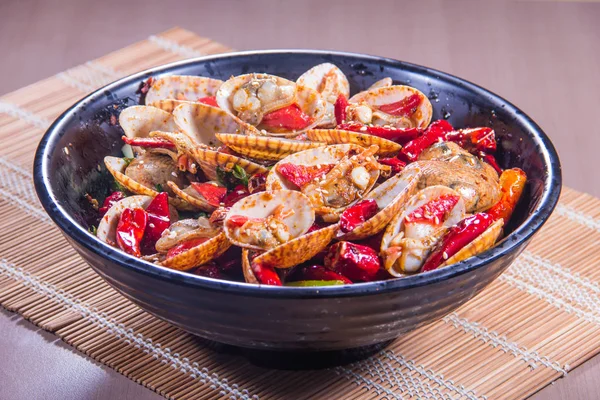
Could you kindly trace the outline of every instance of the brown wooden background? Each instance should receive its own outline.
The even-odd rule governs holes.
[[[600,130],[594,122],[600,102],[600,4],[567,2],[449,1],[292,1],[152,1],[82,1],[70,0],[30,1],[0,0],[0,46],[2,50],[0,95],[177,25],[238,49],[289,48],[312,48],[356,51],[396,58],[440,69],[473,81],[509,99],[533,117],[552,138],[562,158],[565,184],[600,197],[600,176],[595,169],[596,149],[600,147]],[[51,334],[40,332],[19,317],[2,311],[0,317],[0,399],[40,398],[73,399],[91,398],[156,399],[157,395],[74,352]],[[597,357],[574,371],[566,378],[535,396],[540,399],[580,399],[597,398],[600,391],[600,361]]]

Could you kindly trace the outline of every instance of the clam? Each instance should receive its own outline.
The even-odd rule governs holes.
[[[271,135],[292,136],[318,125],[324,117],[326,112],[326,103],[318,92],[307,87],[297,85],[293,82],[277,76],[265,74],[247,74],[231,78],[223,83],[216,95],[217,105],[237,119],[242,126],[250,125],[260,132]],[[305,120],[303,124],[291,127],[279,126],[272,126],[266,123],[265,118],[271,113],[287,107],[297,107]]]
[[[193,139],[195,143],[213,146],[216,144],[215,134],[218,132],[240,132],[241,128],[237,121],[224,111],[218,108],[199,103],[184,103],[177,106],[173,111],[173,117],[176,124],[180,130]]]
[[[130,172],[130,174],[135,176],[132,178],[126,174],[130,167],[137,169],[144,168],[145,163],[141,164],[139,159],[136,165],[132,167],[133,161],[128,167],[126,161],[121,158],[108,156],[104,158],[104,162],[108,170],[118,182],[131,192],[147,196],[154,197],[160,193],[155,189],[157,184],[164,185],[163,189],[170,191],[164,179],[159,182],[154,181],[157,175],[153,174],[146,174],[143,170],[134,174]],[[169,201],[170,204],[181,210],[191,210],[195,209],[192,205],[178,198],[169,196]],[[170,175],[171,181],[174,178],[180,178],[181,172],[176,172],[176,166],[173,172],[175,176]],[[151,180],[145,180],[144,176],[150,179]],[[166,159],[169,159],[165,156],[160,156]]]
[[[175,143],[178,151],[191,157],[199,164],[208,179],[212,180],[216,180],[216,167],[229,171],[236,165],[245,170],[247,174],[252,175],[258,173],[262,173],[266,175],[269,171],[266,167],[238,156],[213,149],[207,146],[198,145],[187,135],[180,133],[158,132],[153,132],[153,137],[159,137]]]
[[[167,182],[168,187],[172,190],[175,195],[196,208],[207,212],[211,212],[218,208],[212,205],[197,192],[191,185],[183,189],[179,188],[172,180]]]
[[[428,98],[423,93],[416,89],[408,86],[398,85],[381,87],[361,92],[355,95],[349,100],[350,104],[348,111],[349,118],[365,124],[386,125],[390,125],[399,128],[426,128],[430,123],[432,116],[432,106]],[[399,102],[407,100],[414,97],[417,101],[414,112],[405,114],[392,111],[393,107],[389,108],[391,104],[400,104]]]
[[[116,244],[116,230],[122,212],[128,208],[141,208],[146,209],[152,200],[152,197],[143,195],[135,195],[124,198],[113,205],[105,214],[100,221],[97,230],[97,237],[104,242],[114,245]],[[177,211],[172,207],[170,207],[171,221],[177,221],[178,217]]]
[[[389,224],[383,236],[380,249],[385,269],[391,274],[398,277],[408,273],[413,273],[419,270],[433,247],[448,228],[463,219],[465,215],[465,203],[459,193],[445,186],[431,186],[417,192],[400,210]],[[441,202],[445,202],[445,211],[441,217],[426,207],[436,201],[440,202],[437,207],[442,207]],[[411,172],[414,168],[404,170],[402,174]]]
[[[262,265],[282,269],[293,267],[309,260],[325,249],[334,237],[339,228],[337,224],[335,224],[303,235],[280,245],[257,256],[252,262]]]
[[[470,213],[474,213],[487,210],[500,199],[501,193],[498,180],[495,178],[464,164],[433,160],[427,160],[425,161],[418,161],[408,165],[406,168],[420,168],[423,173],[420,180],[419,188],[424,188],[429,186],[442,185],[452,188],[456,191],[463,197],[466,207],[466,211]],[[497,177],[496,172],[492,170],[493,174]]]
[[[377,155],[384,156],[389,156],[397,154],[402,149],[401,145],[387,139],[368,134],[336,129],[311,129],[306,132],[307,137],[311,140],[320,142],[324,142],[328,144],[343,144],[347,143],[356,144],[364,147],[368,147],[372,145],[377,145],[379,148]]]
[[[242,251],[242,269],[244,278],[247,283],[258,284],[260,283],[256,277],[252,269],[251,264],[251,257],[249,249],[243,248]]]
[[[288,190],[276,190],[256,193],[240,200],[231,207],[224,220],[224,230],[227,237],[232,243],[240,247],[256,250],[267,251],[298,237],[307,232],[314,222],[315,215],[309,199],[300,192]]]
[[[327,222],[336,222],[339,218],[339,214],[349,205],[363,197],[372,189],[380,175],[379,165],[374,158],[374,154],[378,151],[378,146],[372,146],[366,149],[352,144],[345,144],[321,147],[293,154],[278,162],[271,170],[267,178],[266,185],[267,189],[274,189],[283,188],[300,190],[309,197],[317,214]],[[300,188],[287,179],[282,172],[290,165],[306,168],[327,168],[327,172],[308,182]]]
[[[385,87],[389,87],[393,85],[393,81],[391,77],[386,77],[377,81],[370,86],[367,90],[368,91],[370,90],[377,89]]]
[[[215,96],[223,81],[206,77],[178,75],[170,75],[153,80],[152,84],[146,95],[145,101],[146,105],[156,106],[156,104],[164,100],[188,101],[193,102],[203,98]]]
[[[217,133],[216,136],[221,142],[242,156],[249,157],[255,159],[277,161],[282,159],[291,154],[310,149],[320,147],[326,144],[318,141],[304,141],[291,139],[262,136],[255,136],[227,133]]]
[[[362,200],[374,200],[377,204],[379,211],[373,216],[350,231],[345,233],[340,231],[337,238],[344,241],[353,240],[360,240],[375,235],[384,229],[393,218],[397,216],[408,201],[416,192],[421,172],[417,169],[412,169],[394,176],[384,182],[366,195]]]
[[[172,257],[168,257],[160,264],[172,269],[185,271],[207,263],[208,262],[218,257],[227,251],[231,245],[231,244],[223,232],[221,232],[216,235],[201,243],[187,250]]]
[[[203,217],[195,219],[191,218],[180,220],[171,224],[167,231],[165,231],[161,237],[156,243],[155,247],[158,252],[163,253],[183,242],[200,238],[211,238],[216,236],[220,233],[220,229],[216,228],[210,224],[209,219]]]
[[[339,96],[342,95],[349,99],[350,92],[349,82],[344,74],[336,65],[329,63],[323,63],[313,67],[301,75],[296,81],[298,85],[307,87],[320,93],[326,102],[327,111],[325,117],[319,126],[335,126],[336,123],[334,109],[334,105]]]
[[[127,137],[131,138],[142,137],[148,137],[151,131],[160,131],[175,132],[179,130],[171,114],[158,108],[149,106],[132,106],[123,110],[119,116],[119,123]]]

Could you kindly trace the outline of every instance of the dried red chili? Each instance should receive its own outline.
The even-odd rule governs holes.
[[[305,128],[312,123],[312,119],[296,104],[292,104],[292,105],[273,111],[263,116],[261,123],[262,126],[268,129],[273,128],[289,130],[300,130]]]
[[[191,184],[194,189],[203,197],[204,197],[209,204],[216,207],[219,207],[227,193],[227,188],[210,183],[204,183],[192,182]]]
[[[168,250],[166,257],[168,259],[172,258],[203,243],[210,239],[208,238],[197,238],[195,239],[191,239],[180,243],[172,248]]]
[[[357,227],[375,215],[379,211],[379,207],[374,199],[366,199],[368,200],[363,200],[346,209],[341,215],[340,220],[340,230],[345,233],[353,231]]]
[[[397,102],[392,103],[379,106],[379,110],[388,114],[396,116],[409,116],[413,114],[417,109],[421,103],[422,99],[420,95],[415,93]]]
[[[472,216],[465,218],[456,225],[450,228],[439,241],[426,260],[421,269],[422,272],[430,271],[436,269],[446,260],[454,255],[460,250],[480,235],[494,222],[494,218],[486,213],[479,213]]]
[[[285,164],[281,164],[277,166],[277,172],[289,181],[299,187],[300,189],[316,178],[320,178],[326,175],[334,166],[334,164],[314,165],[309,166],[287,163]]]
[[[207,96],[205,97],[204,97],[197,99],[197,102],[215,107],[219,107],[217,103],[216,98],[215,96]]]
[[[350,242],[342,241],[331,246],[325,259],[325,266],[333,271],[337,272],[353,281],[371,281],[375,279],[381,266],[379,257],[376,251],[369,247],[355,244]]]
[[[102,216],[116,203],[121,200],[125,198],[125,196],[123,192],[119,191],[113,191],[109,196],[104,199],[103,206],[98,210],[101,216]]]
[[[348,100],[344,94],[340,94],[336,100],[334,107],[334,111],[336,122],[336,124],[343,124],[347,117],[347,112]]]
[[[416,138],[405,144],[403,148],[401,149],[399,157],[404,159],[407,161],[416,161],[418,157],[424,150],[440,140],[444,140],[444,135],[448,132],[452,131],[453,127],[445,120],[439,120],[430,124],[422,136]]]
[[[438,225],[446,219],[448,214],[450,213],[459,200],[459,196],[450,194],[446,194],[430,201],[412,211],[405,219],[405,223],[413,223],[417,222],[422,223],[426,223]]]
[[[160,138],[130,138],[126,136],[122,136],[122,140],[127,144],[133,146],[137,146],[151,148],[160,148],[173,149],[175,148],[175,144],[167,140]]]
[[[147,214],[144,209],[140,208],[131,209],[127,207],[121,214],[116,231],[116,240],[119,247],[124,251],[129,254],[139,257],[141,256],[140,246],[147,223]]]
[[[147,217],[148,219],[141,247],[144,253],[149,254],[156,252],[155,245],[158,240],[166,229],[170,226],[171,222],[167,192],[162,192],[157,195],[150,203],[146,209]]]
[[[250,193],[247,188],[243,185],[237,185],[234,189],[226,193],[222,200],[225,207],[230,207],[234,205],[238,201],[250,195]]]

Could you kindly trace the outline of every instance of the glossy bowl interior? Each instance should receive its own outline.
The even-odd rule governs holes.
[[[284,50],[227,54],[190,60],[159,67],[125,78],[97,91],[78,102],[57,119],[42,139],[35,158],[34,176],[37,193],[45,209],[72,245],[107,282],[146,310],[182,328],[206,338],[239,346],[269,349],[299,349],[322,350],[350,348],[382,342],[442,317],[475,295],[500,274],[522,250],[552,212],[560,194],[561,176],[559,160],[550,140],[533,121],[509,102],[475,85],[450,75],[423,67],[393,60],[356,54]],[[111,179],[102,162],[105,155],[120,155],[122,130],[111,122],[124,107],[139,104],[139,84],[150,76],[169,74],[200,75],[223,79],[248,72],[267,72],[294,80],[307,69],[322,62],[333,62],[343,70],[350,82],[352,93],[365,89],[376,80],[389,76],[397,83],[416,87],[429,96],[434,108],[433,119],[445,118],[456,127],[489,126],[494,128],[499,140],[498,161],[502,167],[519,167],[526,171],[529,179],[525,194],[507,229],[510,234],[492,250],[450,267],[401,279],[336,287],[313,288],[261,287],[238,282],[220,281],[166,269],[129,256],[101,242],[88,232],[88,227],[95,219],[95,213],[84,199],[86,193],[102,199],[107,193]]]

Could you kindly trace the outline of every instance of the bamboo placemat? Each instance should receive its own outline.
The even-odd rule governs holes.
[[[67,243],[40,206],[33,189],[31,168],[34,151],[43,132],[61,112],[85,94],[116,79],[149,67],[186,58],[228,51],[223,45],[176,28],[14,92],[0,98],[0,232],[0,304],[20,314],[42,328],[51,331],[84,353],[168,398],[195,399],[201,398],[276,399],[333,398],[348,399],[399,398],[520,398],[530,395],[565,374],[600,351],[600,256],[600,200],[565,187],[557,210],[529,247],[508,270],[482,293],[456,312],[433,324],[399,338],[383,351],[364,361],[327,370],[299,372],[272,370],[255,366],[242,356],[223,354],[204,342],[144,312],[114,291],[90,269]]]

